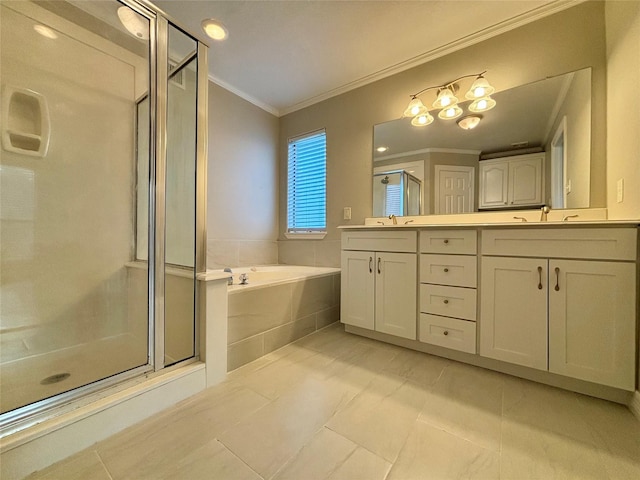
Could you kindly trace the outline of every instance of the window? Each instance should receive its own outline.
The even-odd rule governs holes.
[[[288,143],[288,174],[287,233],[296,234],[324,234],[326,230],[326,132],[322,130],[306,135],[290,139]]]

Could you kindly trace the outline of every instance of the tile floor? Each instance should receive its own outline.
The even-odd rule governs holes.
[[[336,323],[231,373],[227,381],[34,475],[32,479],[92,480],[97,479],[182,479],[311,480],[315,479],[378,480],[485,478],[490,479],[640,479],[640,424],[625,407],[348,334]]]

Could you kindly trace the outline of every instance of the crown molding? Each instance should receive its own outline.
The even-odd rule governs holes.
[[[278,117],[282,116],[282,113],[276,108],[266,103],[261,101],[250,95],[242,91],[222,80],[218,78],[213,75],[209,74],[208,77],[210,81],[234,94],[258,107],[275,116]]]
[[[344,93],[404,71],[457,51],[519,27],[583,3],[588,0],[558,0],[554,2],[544,5],[452,42],[417,56],[344,85],[280,110],[280,115],[283,116]]]
[[[414,57],[321,94],[307,99],[287,107],[280,109],[266,103],[210,74],[209,80],[278,118],[323,101],[415,67],[470,46],[519,27],[583,3],[588,0],[558,0],[544,5],[457,40]]]

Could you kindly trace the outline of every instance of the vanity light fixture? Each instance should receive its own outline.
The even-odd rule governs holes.
[[[453,84],[443,88],[438,91],[437,100],[431,105],[435,108],[440,108],[440,109],[455,105],[458,103],[458,99],[454,96],[455,84]]]
[[[415,116],[410,123],[414,126],[426,126],[430,124],[434,121],[434,118],[428,111],[424,114]]]
[[[213,18],[209,18],[202,21],[201,25],[204,32],[208,36],[212,39],[217,41],[221,41],[225,40],[228,36],[228,31],[224,25],[219,21]]]
[[[495,92],[495,88],[491,86],[484,76],[485,72],[462,76],[446,84],[428,87],[414,94],[410,95],[411,99],[402,117],[412,117],[411,124],[415,126],[426,126],[433,122],[434,118],[419,97],[430,90],[437,90],[437,95],[432,107],[440,110],[438,117],[445,120],[455,119],[461,116],[464,112],[458,104],[458,99],[455,95],[460,88],[460,82],[465,79],[476,77],[464,97],[473,101],[468,107],[470,111],[475,113],[487,111],[494,107],[496,103],[489,95]]]
[[[457,118],[463,114],[463,110],[457,105],[452,105],[454,106],[443,108],[438,114],[439,118],[447,120],[451,120]]]
[[[487,111],[495,107],[496,103],[494,99],[489,96],[484,97],[476,100],[472,102],[469,106],[469,111],[476,113]]]
[[[459,127],[465,130],[469,130],[473,129],[478,126],[482,118],[482,115],[469,115],[464,117],[457,121]]]

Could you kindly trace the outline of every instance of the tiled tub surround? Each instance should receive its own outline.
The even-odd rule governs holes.
[[[293,266],[265,266],[233,270],[235,285],[229,287],[228,297],[227,370],[231,371],[270,352],[339,320],[340,286],[340,268],[320,268]],[[249,285],[237,285],[239,273],[246,273],[249,278]]]

